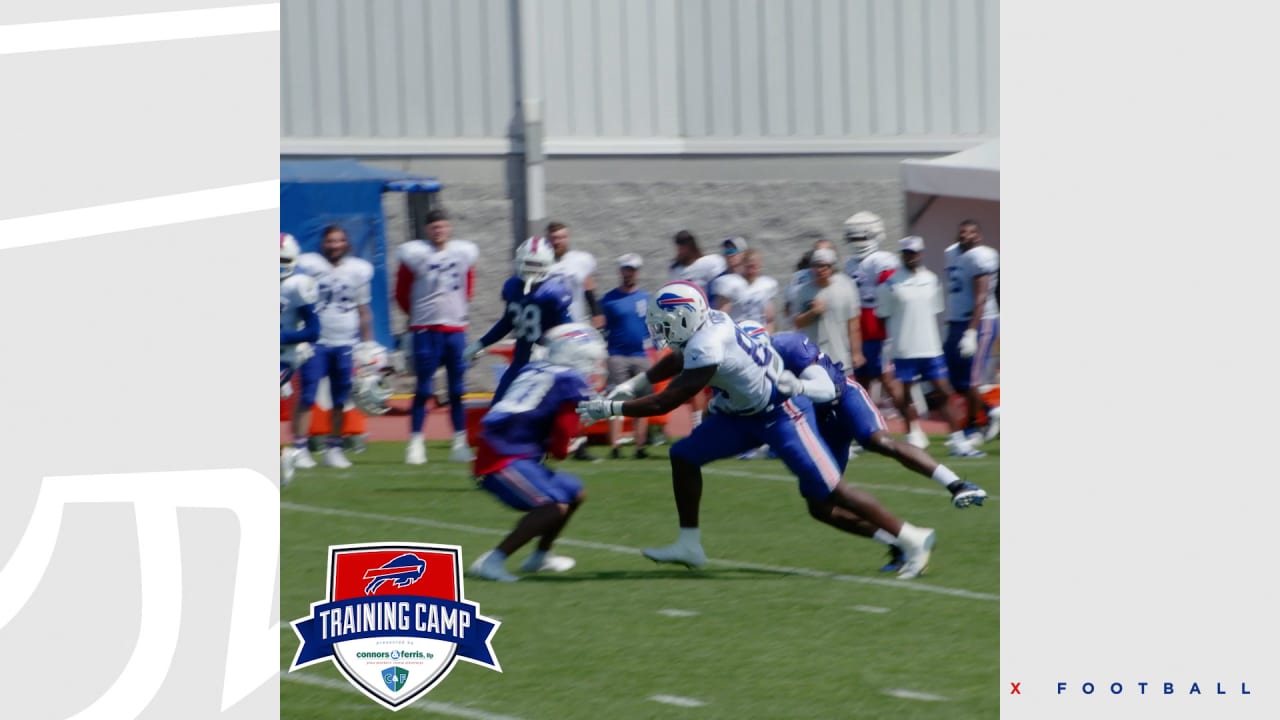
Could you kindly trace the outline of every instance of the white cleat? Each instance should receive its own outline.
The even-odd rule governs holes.
[[[280,488],[282,489],[288,485],[292,480],[295,472],[295,449],[286,447],[282,450],[281,457],[281,476]]]
[[[908,444],[919,449],[923,450],[927,448],[929,444],[928,436],[922,431],[916,431],[907,433],[905,440]]]
[[[642,553],[645,557],[655,562],[681,564],[691,569],[701,568],[706,562],[706,555],[701,545],[688,545],[680,543],[676,543],[665,547],[644,549]]]
[[[996,407],[988,411],[988,425],[984,435],[985,441],[991,441],[998,437],[1000,430],[1000,408]]]
[[[912,528],[910,532],[899,537],[899,546],[904,554],[903,564],[898,574],[899,579],[910,579],[915,578],[923,574],[928,565],[932,550],[936,543],[936,531],[930,528]]]
[[[427,463],[427,457],[424,440],[420,439],[410,439],[406,448],[405,463],[409,465],[422,465]]]
[[[309,450],[305,448],[293,448],[293,465],[295,469],[312,469],[318,466]]]
[[[549,553],[544,554],[539,557],[536,553],[529,556],[520,567],[521,571],[526,573],[549,572],[560,573],[565,572],[575,567],[576,562],[573,558]]]
[[[338,447],[330,447],[325,450],[322,461],[325,466],[340,469],[348,469],[352,467],[352,463],[347,459],[342,448]]]
[[[507,571],[503,564],[492,557],[492,551],[483,554],[471,565],[469,572],[472,576],[499,582],[517,582],[520,578]]]
[[[449,461],[452,462],[465,463],[474,461],[475,457],[467,442],[465,435],[461,436],[455,436],[451,449]]]

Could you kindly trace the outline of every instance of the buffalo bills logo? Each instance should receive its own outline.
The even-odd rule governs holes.
[[[688,297],[679,295],[671,292],[661,294],[657,299],[656,303],[659,307],[665,310],[672,310],[682,307],[694,307],[695,303],[695,299]]]
[[[421,579],[426,567],[426,562],[415,554],[407,553],[397,557],[378,568],[373,568],[366,571],[363,578],[372,581],[363,589],[366,595],[374,595],[380,586],[389,581],[393,582],[396,588],[405,588]]]

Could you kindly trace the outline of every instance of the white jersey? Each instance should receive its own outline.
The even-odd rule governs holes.
[[[683,351],[683,366],[686,370],[715,365],[719,367],[708,384],[717,391],[708,406],[712,412],[739,415],[755,414],[768,408],[773,400],[777,379],[783,370],[781,358],[765,344],[751,338],[735,324],[729,316],[722,312],[711,310],[706,322],[688,341]]]
[[[876,307],[879,287],[889,277],[904,268],[897,254],[882,250],[876,250],[860,260],[851,256],[846,263],[844,272],[856,282],[862,308],[875,311]]]
[[[691,282],[701,288],[705,294],[710,295],[710,286],[713,280],[726,271],[727,263],[722,255],[717,254],[703,255],[688,265],[671,265],[669,279],[673,281],[680,280]]]
[[[585,298],[585,286],[587,279],[594,274],[597,264],[594,256],[587,252],[578,250],[569,250],[552,265],[549,273],[549,277],[559,277],[571,291],[572,297],[570,308],[570,316],[574,322],[591,323],[590,310]]]
[[[942,355],[942,346],[936,316],[944,310],[944,298],[942,286],[936,274],[922,266],[914,273],[905,269],[896,273],[892,279],[879,287],[877,313],[888,318],[888,334],[893,359],[935,358]]]
[[[306,306],[315,306],[319,299],[318,287],[314,278],[296,272],[280,281],[280,327],[282,331],[293,331],[301,329],[304,325],[301,315],[302,308]],[[281,345],[281,361],[293,364],[292,360],[295,344]]]
[[[982,318],[998,318],[998,307],[995,300],[995,292],[998,285],[999,271],[999,256],[997,250],[980,244],[967,252],[961,252],[958,243],[950,245],[945,251],[948,288],[948,306],[947,319],[951,322],[969,321],[974,309],[974,280],[983,275],[990,275],[990,281]]]
[[[297,271],[314,278],[318,285],[319,299],[316,310],[320,323],[320,335],[318,344],[334,347],[341,346],[352,346],[360,341],[360,320],[358,306],[370,304],[371,298],[370,284],[374,273],[373,265],[363,259],[349,255],[342,257],[336,266],[319,253],[303,253],[298,260]]]
[[[749,319],[766,325],[766,307],[773,301],[778,289],[778,282],[773,277],[759,276],[749,282],[743,276],[736,274],[727,274],[716,278],[712,284],[712,294],[727,298],[731,304],[728,312],[735,323]]]
[[[414,277],[410,297],[410,328],[438,325],[465,327],[468,321],[467,300],[467,274],[478,258],[479,250],[474,243],[461,240],[449,240],[439,250],[432,244],[419,239],[403,243],[398,250],[399,262],[411,270]]]
[[[860,305],[857,290],[852,279],[834,272],[827,287],[823,288],[812,282],[799,286],[795,298],[796,305],[792,307],[792,313],[802,312],[815,298],[821,298],[826,307],[817,320],[800,329],[818,348],[836,362],[842,363],[847,370],[852,368],[852,355],[848,327],[848,320],[860,318]]]

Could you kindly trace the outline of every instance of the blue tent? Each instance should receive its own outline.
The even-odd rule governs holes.
[[[319,252],[322,228],[336,223],[347,231],[353,254],[370,262],[376,268],[371,288],[374,338],[388,348],[394,347],[391,325],[385,229],[381,197],[386,191],[438,193],[442,186],[435,178],[368,166],[352,160],[298,160],[281,162],[281,231],[290,233],[296,238],[304,252]]]

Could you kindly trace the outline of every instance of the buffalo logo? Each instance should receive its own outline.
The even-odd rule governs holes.
[[[300,642],[290,672],[320,662],[332,661],[344,676],[368,697],[390,709],[399,710],[436,687],[460,660],[501,671],[490,641],[500,624],[480,614],[479,605],[464,598],[461,553],[459,546],[415,543],[372,543],[330,546],[326,598],[312,604],[310,614],[291,623]]]
[[[656,302],[659,307],[665,310],[672,310],[681,307],[693,307],[695,303],[694,299],[689,297],[679,295],[670,291],[659,296]]]
[[[370,569],[364,573],[363,579],[372,581],[364,588],[364,595],[374,595],[380,586],[389,581],[393,582],[396,588],[406,588],[421,579],[426,567],[426,561],[410,552],[397,557],[378,568]]]

